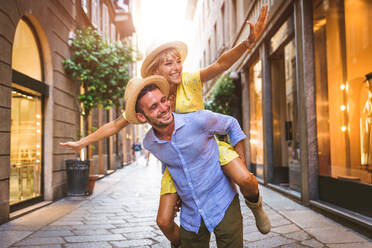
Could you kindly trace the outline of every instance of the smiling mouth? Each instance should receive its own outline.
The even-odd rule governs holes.
[[[168,111],[161,113],[158,117],[158,118],[163,119],[168,119],[170,114],[170,109],[168,109]]]

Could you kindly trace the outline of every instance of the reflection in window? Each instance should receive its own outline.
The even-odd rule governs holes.
[[[350,0],[338,1],[334,0],[324,1],[316,0],[314,4],[314,30],[315,52],[316,88],[318,142],[319,158],[319,175],[345,179],[370,184],[372,183],[372,137],[371,133],[372,123],[371,115],[372,111],[372,88],[365,79],[365,75],[372,72],[372,24],[371,20],[372,0]]]
[[[250,67],[249,74],[249,87],[250,125],[250,161],[253,166],[256,166],[256,175],[262,178],[263,176],[264,153],[263,152],[263,131],[262,108],[262,66],[260,60]]]
[[[107,39],[110,37],[109,34],[109,19],[108,6],[107,8],[106,4],[102,4],[102,30],[103,36],[106,40]]]
[[[92,24],[99,30],[101,29],[100,20],[100,9],[99,0],[92,0],[92,4],[91,8],[92,12]]]
[[[88,0],[81,0],[81,5],[85,13],[88,14]]]
[[[11,124],[11,149],[10,160],[11,164],[10,169],[10,205],[39,196],[41,193],[41,154],[42,150],[41,145],[42,126],[41,103],[40,97],[29,94],[13,89],[12,93]]]

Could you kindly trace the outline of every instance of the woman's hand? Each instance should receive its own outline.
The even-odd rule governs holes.
[[[78,152],[82,149],[82,148],[77,140],[77,142],[68,141],[70,142],[60,143],[60,145],[68,148],[72,150],[74,150]]]
[[[261,8],[260,14],[258,19],[256,23],[255,24],[250,21],[247,21],[250,27],[250,32],[249,36],[246,41],[246,45],[248,49],[251,49],[262,34],[265,28],[268,17],[268,5],[263,5]]]

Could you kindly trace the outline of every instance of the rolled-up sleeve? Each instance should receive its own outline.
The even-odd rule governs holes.
[[[228,135],[230,139],[232,147],[233,146],[235,146],[239,141],[243,140],[247,137],[246,136],[242,130],[237,120],[233,117],[209,111],[205,111],[207,116],[206,121],[206,129],[212,134]]]

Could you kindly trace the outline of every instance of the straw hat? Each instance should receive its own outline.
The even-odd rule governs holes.
[[[150,76],[149,73],[149,68],[148,68],[150,64],[155,58],[157,56],[163,51],[169,48],[175,48],[179,53],[181,57],[181,62],[183,63],[187,55],[187,46],[184,42],[178,41],[171,41],[173,42],[159,43],[159,42],[151,44],[147,49],[146,52],[146,56],[141,67],[141,76],[144,78],[148,76]]]
[[[166,79],[163,76],[155,75],[143,79],[137,78],[132,78],[128,83],[126,87],[124,98],[125,106],[125,116],[129,123],[135,124],[139,124],[143,123],[137,119],[136,114],[135,108],[137,99],[140,92],[144,87],[148,85],[153,84],[157,85],[162,93],[166,96],[168,96],[169,90],[169,85]]]

